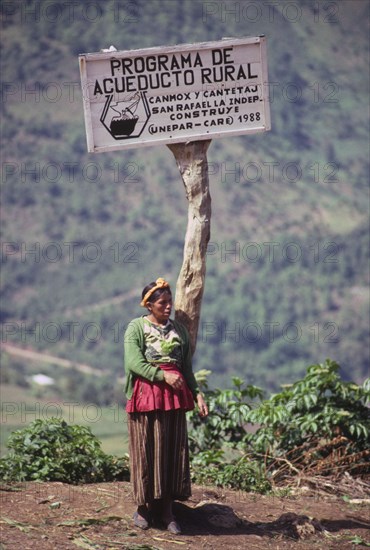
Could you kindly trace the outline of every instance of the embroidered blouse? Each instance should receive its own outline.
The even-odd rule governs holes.
[[[124,335],[124,360],[126,377],[125,390],[127,399],[131,399],[136,376],[139,376],[152,382],[164,380],[164,373],[156,363],[175,363],[181,371],[194,397],[200,392],[192,370],[191,352],[188,332],[182,324],[174,320],[169,320],[164,327],[156,326],[143,316],[130,322]]]

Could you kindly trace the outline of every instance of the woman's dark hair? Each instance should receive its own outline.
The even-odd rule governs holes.
[[[172,294],[169,286],[167,287],[159,288],[155,291],[153,293],[146,302],[154,302],[165,292]],[[142,292],[142,299],[143,299],[147,292],[152,288],[156,286],[156,282],[152,282],[144,288]]]

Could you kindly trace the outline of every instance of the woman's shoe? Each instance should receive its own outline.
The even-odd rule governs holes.
[[[134,521],[134,525],[144,530],[148,529],[149,528],[149,524],[147,520],[141,516],[140,516],[138,512],[135,512],[133,516]]]
[[[171,521],[167,526],[167,530],[172,534],[176,535],[181,534],[181,529],[179,525],[176,521]]]

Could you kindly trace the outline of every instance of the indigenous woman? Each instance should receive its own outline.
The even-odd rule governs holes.
[[[134,517],[134,524],[143,529],[147,529],[154,516],[159,513],[162,520],[169,531],[175,535],[181,533],[181,528],[174,518],[172,509],[173,499],[186,500],[191,494],[188,444],[185,412],[194,408],[196,402],[201,416],[208,416],[207,406],[197,385],[192,368],[190,344],[188,332],[183,325],[170,318],[172,306],[172,297],[169,285],[164,279],[160,278],[143,289],[141,305],[147,309],[147,314],[131,321],[126,330],[124,341],[126,382],[125,389],[127,400],[126,408],[128,420],[131,480],[133,487],[134,499],[138,507]]]

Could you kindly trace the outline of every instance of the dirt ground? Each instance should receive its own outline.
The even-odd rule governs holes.
[[[0,550],[74,550],[78,548],[101,550],[142,549],[209,549],[252,550],[256,549],[291,550],[312,550],[324,548],[328,550],[346,550],[370,546],[369,502],[366,498],[347,503],[343,498],[311,494],[303,496],[276,497],[193,486],[193,495],[188,501],[175,503],[175,514],[184,532],[176,537],[163,529],[153,528],[143,531],[133,526],[132,515],[135,510],[129,482],[103,483],[79,486],[73,486],[61,483],[27,483],[4,486],[1,491]]]

